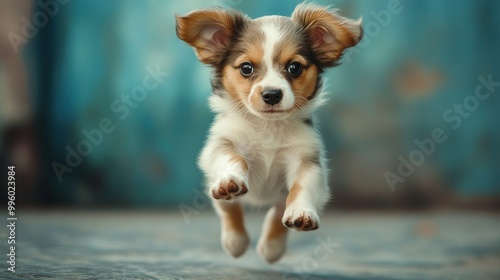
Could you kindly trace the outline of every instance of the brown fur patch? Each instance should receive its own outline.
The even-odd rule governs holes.
[[[246,160],[239,154],[235,152],[231,153],[231,161],[235,162],[240,163],[241,166],[244,171],[248,171],[248,164]]]
[[[294,202],[300,193],[302,188],[302,187],[297,181],[299,180],[296,180],[296,181],[291,188],[287,197],[286,201],[286,205],[287,207]]]
[[[253,85],[262,79],[264,68],[262,61],[264,54],[264,50],[262,44],[264,36],[262,32],[254,22],[247,22],[243,31],[231,47],[224,61],[224,65],[221,65],[220,72],[220,77],[222,86],[232,99],[236,101],[238,105],[243,105],[243,99],[247,98]],[[248,62],[252,64],[254,68],[253,74],[249,77],[244,77],[240,72],[240,67],[243,62]]]
[[[294,179],[294,183],[290,189],[286,201],[286,207],[293,203],[300,194],[302,187],[300,183],[301,180],[304,175],[304,173],[309,172],[309,169],[320,165],[319,152],[314,152],[308,156],[304,157],[301,164],[298,169],[296,173],[296,178]]]
[[[238,68],[238,72],[239,71],[239,67],[242,63],[246,62],[250,62],[255,67],[258,69],[261,63],[264,53],[264,52],[263,48],[261,44],[248,44],[245,49],[246,49],[244,54],[237,58],[233,64],[233,68]]]
[[[253,94],[252,92],[250,98],[250,102],[254,108],[255,108],[259,107],[262,103],[262,93],[263,89],[261,86],[257,86],[254,90]]]
[[[228,56],[228,60],[222,68],[221,75],[221,80],[223,87],[232,99],[239,105],[243,105],[243,100],[248,97],[254,84],[259,82],[264,77],[265,67],[262,61],[264,53],[262,44],[264,35],[255,23],[248,23],[241,37],[232,48],[233,53]],[[245,62],[248,62],[252,64],[254,68],[253,74],[249,77],[242,76],[240,72],[240,65]],[[258,96],[260,99],[260,90]]]
[[[274,219],[272,222],[271,226],[270,224],[270,229],[267,235],[266,234],[266,239],[270,240],[275,239],[277,239],[281,237],[285,234],[286,234],[288,230],[287,227],[285,227],[281,221],[281,219]]]
[[[236,101],[238,105],[243,105],[249,94],[254,84],[262,80],[265,68],[262,62],[262,59],[264,55],[264,50],[262,46],[262,35],[256,29],[254,32],[242,37],[242,40],[250,40],[244,44],[234,47],[237,48],[242,48],[241,50],[242,54],[238,56],[230,57],[230,61],[222,68],[222,73],[221,78],[223,87],[232,99]],[[250,62],[254,68],[253,74],[249,77],[244,77],[240,72],[240,65],[245,62]],[[258,98],[260,99],[260,92],[259,90]],[[255,91],[258,92],[259,88]]]
[[[296,101],[294,105],[295,109],[305,106],[308,101],[316,92],[319,75],[319,68],[309,60],[311,59],[305,56],[309,53],[304,51],[303,42],[300,41],[300,37],[290,35],[286,36],[276,45],[274,54],[276,67],[282,69],[284,75],[289,82],[295,97]],[[299,62],[303,67],[301,75],[297,77],[291,77],[287,72],[287,68],[291,62]]]
[[[273,56],[275,61],[274,61],[281,69],[286,70],[286,66],[296,58],[300,59],[299,63],[300,61],[304,65],[308,64],[306,59],[300,55],[298,55],[298,51],[300,47],[298,42],[290,36],[288,36],[277,43],[275,47]]]
[[[220,209],[223,211],[223,215],[221,217],[224,227],[242,234],[246,232],[244,224],[243,213],[241,205],[237,203],[220,203]]]
[[[178,37],[193,47],[198,57],[203,63],[212,64],[219,62],[223,53],[225,48],[229,46],[232,36],[236,33],[237,29],[241,29],[244,24],[247,20],[247,17],[241,13],[236,11],[229,11],[222,9],[207,9],[195,11],[184,16],[176,16],[176,32]],[[212,38],[205,38],[202,33],[208,30],[216,31]]]
[[[221,154],[225,154],[229,156],[230,156],[230,160],[233,162],[236,162],[240,164],[244,171],[248,171],[248,164],[244,157],[241,155],[236,151],[236,147],[234,145],[231,141],[227,139],[223,139],[217,151],[217,153]]]
[[[294,93],[296,99],[294,107],[299,108],[305,105],[308,101],[316,92],[318,80],[318,68],[312,63],[310,66],[303,70],[303,73],[299,77],[295,79],[291,82],[291,86]]]
[[[283,211],[277,211],[270,221],[269,222],[269,229],[266,234],[265,238],[269,240],[276,239],[281,237],[285,234],[287,233],[288,229],[289,228],[285,227],[281,221],[283,213]]]
[[[222,84],[225,90],[236,104],[240,105],[242,107],[244,106],[243,100],[249,95],[253,85],[252,79],[250,78],[243,77],[240,73],[239,67],[236,68],[230,65],[225,65],[222,71]]]
[[[295,10],[292,15],[292,19],[302,25],[308,35],[309,39],[312,43],[312,48],[315,54],[315,58],[324,66],[333,66],[340,57],[344,49],[355,46],[361,40],[363,32],[361,27],[358,23],[338,15],[324,7],[317,6],[309,4],[300,4]]]

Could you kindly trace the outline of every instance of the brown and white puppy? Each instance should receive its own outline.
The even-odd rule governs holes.
[[[355,21],[340,16],[327,8],[308,4],[300,4],[294,11],[291,17],[271,16],[251,19],[239,12],[220,9],[196,10],[184,16],[176,16],[178,37],[192,46],[200,61],[213,67],[211,108],[216,114],[207,142],[199,159],[199,166],[205,174],[208,190],[222,222],[222,245],[226,252],[235,257],[242,255],[248,246],[249,239],[244,226],[242,208],[244,204],[271,207],[266,216],[257,249],[261,257],[270,263],[276,261],[285,253],[288,228],[304,231],[315,230],[319,225],[318,213],[328,201],[330,196],[327,180],[327,171],[321,137],[312,124],[312,112],[325,101],[321,93],[322,81],[321,74],[327,68],[336,65],[344,50],[357,44],[362,37],[361,20]]]

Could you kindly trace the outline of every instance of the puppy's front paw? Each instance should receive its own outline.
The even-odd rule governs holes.
[[[284,214],[282,219],[282,223],[289,228],[293,228],[299,231],[309,231],[318,229],[319,225],[319,218],[316,211],[310,209],[297,207],[287,207]]]
[[[210,188],[212,196],[216,199],[229,200],[237,196],[245,194],[248,190],[244,180],[239,179],[235,176],[230,176],[221,178],[214,183]]]

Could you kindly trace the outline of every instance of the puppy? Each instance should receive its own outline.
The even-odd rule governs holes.
[[[322,140],[314,125],[312,113],[324,100],[322,96],[322,74],[325,69],[336,65],[344,50],[357,44],[362,37],[361,20],[355,21],[342,17],[326,8],[309,4],[299,4],[290,17],[268,16],[252,19],[239,12],[216,9],[196,10],[184,16],[176,16],[176,35],[192,47],[200,61],[211,66],[214,71],[211,82],[213,94],[210,98],[210,106],[216,116],[198,163],[205,176],[208,190],[222,223],[222,246],[227,253],[235,257],[242,256],[250,242],[244,225],[242,205],[269,206],[257,247],[258,254],[269,263],[277,261],[285,253],[288,228],[306,232],[318,229],[320,220],[318,214],[330,198]]]

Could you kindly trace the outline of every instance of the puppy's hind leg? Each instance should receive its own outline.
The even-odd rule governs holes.
[[[264,222],[261,235],[257,245],[257,250],[262,259],[270,263],[272,263],[278,260],[282,257],[286,250],[286,246],[288,229],[283,225],[281,221],[285,208],[284,203],[281,203],[268,210]]]
[[[221,243],[224,250],[230,255],[236,258],[242,255],[247,249],[249,242],[249,238],[244,225],[242,206],[239,203],[235,203],[223,201],[217,201],[213,200],[214,206],[221,219]]]

